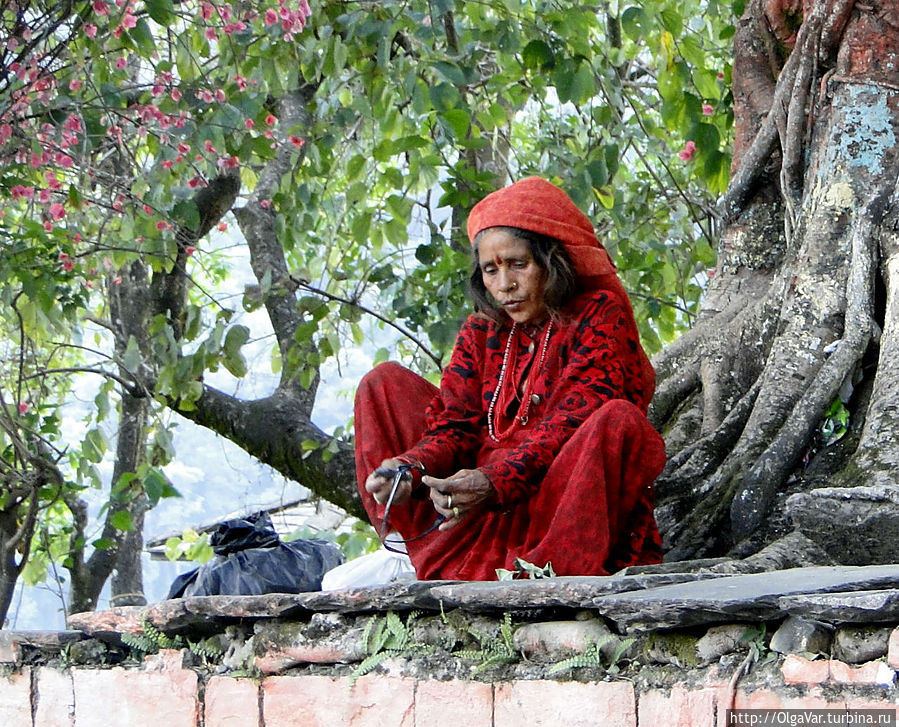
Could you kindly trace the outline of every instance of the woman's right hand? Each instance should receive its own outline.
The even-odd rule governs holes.
[[[373,497],[376,503],[380,505],[386,504],[393,482],[394,477],[384,472],[394,472],[403,464],[399,459],[390,458],[382,461],[381,465],[366,478],[365,488]],[[392,505],[401,505],[409,500],[412,489],[411,477],[404,477],[399,484]]]

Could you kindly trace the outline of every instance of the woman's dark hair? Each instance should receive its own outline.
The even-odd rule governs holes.
[[[544,292],[544,302],[550,315],[557,315],[561,309],[577,292],[578,285],[574,270],[561,242],[552,237],[520,228],[503,226],[486,228],[476,235],[472,246],[473,260],[472,272],[469,281],[470,294],[477,310],[497,320],[502,318],[501,309],[496,306],[486,288],[480,267],[478,251],[481,238],[487,230],[500,230],[526,242],[532,257],[536,263],[546,274],[546,282]]]

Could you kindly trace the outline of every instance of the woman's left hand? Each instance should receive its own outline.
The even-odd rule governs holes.
[[[428,476],[422,477],[422,483],[430,488],[430,497],[437,511],[447,519],[438,527],[442,531],[456,526],[468,513],[496,501],[497,494],[486,475],[478,469],[464,469],[445,479]]]

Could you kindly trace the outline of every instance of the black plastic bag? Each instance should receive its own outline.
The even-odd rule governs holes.
[[[262,512],[250,516],[226,521],[218,525],[209,538],[216,555],[212,560],[198,568],[178,576],[171,585],[167,598],[209,595],[259,595],[267,593],[297,593],[321,590],[321,581],[325,573],[343,562],[343,555],[335,544],[324,540],[302,539],[282,543],[266,513]]]

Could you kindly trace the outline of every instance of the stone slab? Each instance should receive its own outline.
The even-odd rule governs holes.
[[[778,599],[778,606],[787,613],[832,624],[857,623],[894,623],[899,621],[899,589],[870,590],[816,594],[805,594],[786,596]]]
[[[67,644],[84,639],[85,635],[79,631],[19,631],[2,629],[0,633],[0,663],[21,663],[23,656],[23,649],[58,651]]]
[[[780,618],[782,613],[779,599],[783,597],[850,591],[863,591],[899,587],[899,564],[869,566],[823,566],[726,577],[656,587],[640,591],[601,596],[593,600],[593,607],[624,630],[684,627],[729,621],[766,621]]]
[[[420,609],[439,611],[441,607],[439,598],[434,595],[435,589],[459,582],[455,581],[399,581],[386,585],[373,587],[355,588],[300,594],[304,607],[310,611],[335,611],[347,613],[373,612],[390,610],[401,611]]]
[[[593,608],[595,600],[602,595],[645,590],[671,584],[726,577],[715,573],[705,572],[701,573],[667,573],[640,575],[587,576],[572,576],[543,579],[484,582],[468,582],[432,587],[431,596],[443,602],[445,608],[459,607],[469,611],[500,612],[515,609],[539,609],[551,607]]]

